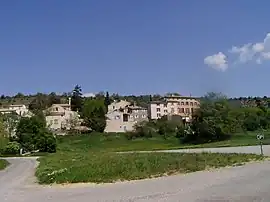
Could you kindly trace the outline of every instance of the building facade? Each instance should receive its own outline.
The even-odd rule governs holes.
[[[154,101],[150,103],[149,108],[149,115],[150,119],[158,119],[166,115],[169,116],[177,115],[180,116],[187,121],[190,121],[195,110],[199,108],[200,103],[199,102],[196,98],[192,97],[180,96],[167,96],[161,101]]]
[[[32,114],[29,110],[27,106],[22,104],[17,104],[19,105],[8,105],[1,108],[0,109],[0,113],[4,114],[11,113],[15,113],[20,116],[24,117],[28,117],[32,116]]]
[[[133,131],[136,123],[144,121],[148,121],[148,112],[146,108],[138,107],[140,106],[133,105],[129,102],[122,100],[118,102],[116,101],[109,105],[108,108],[107,118],[105,132],[122,132]]]
[[[78,113],[74,111],[71,111],[71,103],[69,99],[69,104],[54,104],[49,108],[44,111],[44,112],[46,119],[47,127],[50,129],[55,131],[60,130],[69,130],[73,127],[79,126],[81,121]]]

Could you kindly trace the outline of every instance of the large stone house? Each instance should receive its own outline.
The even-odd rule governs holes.
[[[193,97],[183,96],[173,95],[169,95],[171,96],[165,96],[163,100],[159,101],[154,101],[150,103],[149,107],[149,111],[150,119],[158,119],[165,115],[170,116],[178,116],[183,117],[181,118],[187,121],[187,122],[191,120],[192,116],[196,109],[198,109],[200,105],[199,100]]]
[[[144,108],[131,104],[131,103],[124,100],[120,100],[122,101],[115,101],[108,106],[107,121],[106,125],[105,132],[125,132],[134,130],[134,127],[136,123],[143,121],[148,121],[148,113],[146,108]]]
[[[44,111],[44,112],[46,119],[47,126],[49,129],[57,131],[58,130],[68,130],[73,128],[71,127],[75,127],[79,125],[80,125],[80,118],[78,113],[74,111],[71,110],[71,103],[69,99],[69,104],[54,104],[50,107]]]

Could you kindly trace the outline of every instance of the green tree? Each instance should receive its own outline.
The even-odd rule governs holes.
[[[187,133],[182,140],[184,142],[201,143],[213,141],[217,141],[225,139],[230,132],[230,126],[228,128],[230,107],[226,98],[222,94],[209,93],[204,99],[201,103],[200,108],[195,112],[193,120],[191,124],[192,133]]]
[[[56,140],[52,133],[47,130],[45,121],[44,120],[40,115],[36,115],[29,118],[25,117],[21,118],[21,119],[17,127],[16,134],[16,138],[12,140],[14,140],[21,144],[24,150],[29,151],[35,150],[39,150],[43,152],[55,152],[56,150]]]
[[[49,94],[48,97],[48,106],[50,106],[54,104],[60,104],[61,103],[61,99],[60,96],[59,96],[55,94],[57,93],[53,92]]]
[[[104,104],[104,100],[98,99],[88,99],[86,100],[85,101],[82,110],[82,117],[84,120],[85,125],[91,129],[91,130],[99,132],[103,132],[106,126],[106,108]]]
[[[41,94],[43,93],[38,93],[36,96],[29,105],[29,110],[30,110],[34,113],[38,112],[36,111],[41,111],[46,109],[49,105],[48,100],[46,96],[47,95]]]
[[[108,111],[108,107],[111,103],[109,94],[110,93],[106,92],[106,97],[105,95],[104,103],[106,110],[107,113]]]
[[[4,125],[4,120],[2,115],[0,115],[0,138],[3,137],[7,137],[8,135],[5,124]]]
[[[14,112],[14,113],[3,114],[2,117],[4,124],[5,127],[8,133],[8,135],[9,137],[13,135],[14,135],[15,131],[20,119],[19,115]]]
[[[13,97],[16,98],[24,98],[24,94],[19,92],[20,93],[18,93]]]
[[[81,112],[83,103],[82,96],[82,91],[81,87],[82,86],[76,85],[73,90],[72,92],[71,103],[71,108],[74,112],[75,111]]]

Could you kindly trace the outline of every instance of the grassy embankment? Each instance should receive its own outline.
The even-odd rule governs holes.
[[[238,136],[226,141],[201,145],[181,145],[176,138],[170,138],[165,140],[160,137],[146,139],[128,140],[121,135],[106,136],[98,134],[90,134],[92,135],[70,136],[62,137],[58,138],[58,149],[57,153],[47,155],[40,159],[40,164],[36,172],[39,182],[44,184],[53,183],[98,182],[96,183],[107,182],[112,182],[120,180],[128,180],[148,178],[152,177],[197,171],[209,168],[215,168],[227,166],[238,165],[245,162],[264,159],[260,156],[251,154],[214,154],[204,153],[200,154],[154,153],[146,153],[121,154],[113,153],[117,151],[171,149],[198,147],[214,147],[227,146],[252,145],[257,144],[256,134],[247,134]]]

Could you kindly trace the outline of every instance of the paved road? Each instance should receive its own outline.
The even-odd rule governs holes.
[[[48,201],[53,202],[104,202],[116,202],[120,201],[139,202],[145,201],[150,202],[223,202],[252,202],[259,201],[270,202],[270,194],[269,190],[270,180],[270,161],[258,163],[252,163],[244,166],[231,168],[225,168],[213,171],[205,171],[176,176],[164,177],[156,179],[127,182],[113,184],[95,185],[50,186],[39,186],[34,183],[34,171],[37,164],[35,158],[8,158],[12,165],[4,171],[0,171],[0,202],[44,202]],[[230,152],[259,152],[257,147],[244,147],[242,148],[229,148]],[[217,149],[207,149],[207,151],[218,152],[228,152],[228,148],[221,148]],[[270,147],[266,146],[265,151],[270,156]],[[199,153],[199,150],[194,151]]]
[[[261,152],[260,146],[258,145],[259,146],[254,146],[236,147],[229,147],[211,148],[207,148],[189,149],[182,149],[170,150],[154,151],[157,152],[164,152],[177,153],[190,152],[195,153],[200,152],[206,152],[225,153],[247,153],[260,154]],[[264,145],[263,147],[263,151],[264,155],[270,156],[270,145]],[[153,152],[151,151],[140,151],[143,152]]]

